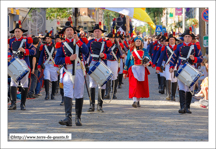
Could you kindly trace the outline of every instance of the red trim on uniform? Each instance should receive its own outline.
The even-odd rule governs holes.
[[[165,46],[164,45],[161,49],[161,52],[165,50]]]
[[[25,53],[24,54],[25,56],[29,56],[29,50],[27,49],[25,49]]]
[[[107,40],[106,43],[107,47],[111,47],[113,45],[111,41],[109,40]]]
[[[148,62],[152,65],[153,64],[152,61]]]
[[[104,56],[102,59],[107,59],[107,55],[104,53],[103,52]]]
[[[194,60],[191,62],[196,63],[197,63],[197,59],[198,61],[197,57],[194,57]]]
[[[84,38],[81,38],[84,43],[87,44],[88,44],[88,42],[87,38],[83,37]]]
[[[153,64],[152,66],[154,69],[155,65],[155,64]]]
[[[58,65],[54,64],[54,67],[58,67]]]
[[[200,43],[198,42],[195,43],[195,44],[200,51],[201,48]]]
[[[21,37],[17,40],[16,36],[15,38],[15,41],[21,41],[23,38],[23,36]]]
[[[70,57],[68,56],[66,57],[65,58],[65,64],[72,64],[70,60]]]
[[[80,48],[83,44],[84,43],[80,40],[79,39],[76,43]]]
[[[30,37],[28,37],[27,40],[28,40],[28,44],[32,44],[33,43],[33,39]]]
[[[122,43],[119,43],[119,44],[123,50],[124,47]]]
[[[156,67],[156,70],[160,70],[160,67]]]
[[[43,49],[43,45],[41,45],[39,49],[41,52]]]
[[[12,55],[8,55],[8,58],[12,57],[10,56]]]
[[[191,42],[187,45],[186,45],[184,41],[183,44],[184,46],[191,46],[192,44],[192,42]]]
[[[129,72],[127,70],[123,70],[123,74],[127,74]]]
[[[56,48],[60,48],[62,46],[61,42],[57,42],[56,44]]]
[[[155,45],[154,50],[156,50],[156,46]]]
[[[38,65],[38,69],[41,68],[41,65]]]
[[[174,66],[170,66],[170,70],[171,68],[174,69]]]

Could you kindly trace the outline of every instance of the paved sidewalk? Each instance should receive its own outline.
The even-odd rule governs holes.
[[[157,77],[154,69],[150,68],[149,69],[151,73],[149,76],[150,98],[146,99],[141,99],[141,107],[136,109],[132,107],[132,99],[128,99],[128,80],[123,80],[124,83],[121,89],[118,89],[117,100],[113,100],[108,104],[104,104],[104,113],[97,113],[99,112],[90,113],[86,112],[89,107],[89,101],[86,90],[84,97],[84,102],[82,116],[82,120],[83,126],[81,127],[75,126],[75,110],[73,105],[72,127],[68,127],[57,124],[60,119],[64,119],[65,115],[64,110],[64,106],[60,106],[61,97],[59,93],[56,96],[54,101],[50,100],[46,101],[44,99],[44,94],[38,98],[31,100],[27,100],[26,105],[27,110],[22,112],[19,108],[19,102],[17,105],[18,109],[14,111],[8,111],[8,133],[72,133],[72,141],[208,141],[208,109],[200,108],[196,102],[191,104],[191,108],[192,114],[184,114],[182,115],[178,113],[179,105],[179,101],[173,102],[165,100],[166,94],[162,95],[158,93],[158,88]]]

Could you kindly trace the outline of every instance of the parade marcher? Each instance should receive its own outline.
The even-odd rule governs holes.
[[[177,48],[176,41],[178,41],[179,40],[175,38],[175,32],[172,33],[174,34],[170,34],[168,39],[165,41],[169,42],[169,45],[165,46],[162,47],[160,57],[157,64],[156,68],[156,72],[159,73],[160,68],[162,64],[163,60],[165,60],[165,69],[166,85],[167,95],[166,99],[169,100],[175,101],[175,95],[177,87],[177,76],[176,78],[174,72],[172,73],[169,72],[170,64],[170,59],[168,58],[171,58],[172,54],[176,49]],[[175,65],[175,70],[176,72],[177,68]]]
[[[57,52],[55,59],[55,63],[58,65],[63,65],[64,67],[63,80],[64,100],[65,114],[66,118],[64,120],[60,120],[59,123],[61,125],[72,126],[72,99],[75,99],[75,111],[76,115],[75,118],[75,122],[76,126],[82,126],[81,119],[82,110],[83,104],[84,86],[85,82],[83,71],[84,67],[84,59],[85,55],[87,57],[89,52],[88,48],[85,43],[84,43],[79,39],[77,34],[80,30],[76,30],[76,28],[72,26],[72,21],[67,21],[64,28],[58,33],[61,34],[65,34],[66,38],[64,42],[59,42],[56,44]]]
[[[160,72],[158,74],[157,72],[157,76],[159,74],[160,79],[157,80],[161,81],[159,83],[159,93],[164,94],[164,90],[166,85],[166,81],[164,69],[165,62],[164,59],[160,68]],[[161,48],[165,46],[166,46],[166,37],[164,36],[163,35],[160,39],[160,43],[157,48],[153,58],[153,63],[152,67],[155,68],[155,66],[156,66],[159,59],[160,53],[161,55]]]
[[[192,44],[192,29],[190,26],[190,28],[185,30],[185,31],[182,35],[183,38],[184,36],[184,41],[183,43],[178,45],[176,50],[175,50],[173,55],[170,61],[170,72],[171,74],[174,70],[173,71],[178,59],[178,63],[177,68],[181,67],[188,61],[189,64],[193,65],[196,63],[201,63],[203,59],[201,50],[198,49],[197,46]],[[180,110],[177,112],[182,113],[192,113],[190,110],[190,106],[192,98],[192,95],[188,87],[182,82],[178,79],[179,92],[180,100]],[[191,90],[193,90],[193,87],[191,87]],[[192,51],[191,52],[191,53],[188,52]],[[190,50],[191,49],[193,50]]]
[[[113,97],[111,98],[116,99],[117,99],[116,95],[117,91],[118,79],[117,80],[118,74],[118,59],[120,58],[124,58],[126,56],[122,51],[122,49],[118,49],[123,47],[123,44],[121,43],[119,43],[120,36],[120,32],[118,32],[114,34],[114,30],[112,33],[112,38],[110,38],[108,39],[112,42],[112,46],[108,48],[110,49],[110,55],[112,55],[112,59],[108,59],[107,64],[108,67],[112,70],[113,74],[112,79],[111,77],[112,82],[113,92]],[[110,81],[108,81],[107,86],[108,89],[106,94],[104,98],[107,99],[109,99],[109,95],[111,90],[111,85]]]
[[[52,35],[52,30],[49,32],[48,32],[44,38],[46,42],[46,44],[40,46],[40,50],[41,52],[38,64],[38,69],[41,73],[41,68],[44,69],[44,81],[46,96],[45,95],[45,100],[48,100],[49,98],[49,83],[51,80],[52,84],[52,89],[51,96],[51,100],[52,100],[56,99],[53,97],[55,96],[58,78],[58,72],[57,74],[58,69],[58,65],[55,64],[54,60],[56,53],[55,44],[51,40],[55,38]]]
[[[123,78],[123,73],[124,61],[126,61],[126,56],[124,57],[120,57],[119,60],[120,66],[118,72],[118,88],[121,88],[121,86]],[[125,37],[123,33],[122,35],[120,35],[121,42],[120,43],[122,49],[122,51],[123,49],[126,54],[127,52],[129,49],[129,48],[126,41],[125,42]]]
[[[63,69],[62,64],[60,67],[62,67],[59,71],[58,79],[58,83],[56,84],[59,84],[60,92],[61,97],[62,95],[62,99],[60,105],[64,105],[64,98],[63,83],[62,79],[63,77]],[[59,42],[63,42],[61,41],[66,39],[64,39],[62,34],[57,34],[55,37],[55,47],[56,49],[56,44]],[[56,88],[58,88],[57,86]]]
[[[149,96],[149,91],[148,76],[150,73],[147,68],[148,64],[149,66],[151,59],[146,48],[145,50],[143,47],[142,38],[138,36],[134,39],[134,47],[133,45],[130,49],[130,51],[128,51],[126,64],[125,64],[123,73],[124,73],[123,77],[126,79],[127,73],[129,76],[129,98],[133,98],[133,102],[132,106],[135,108],[140,107],[140,98],[148,98]],[[145,59],[143,58],[147,57],[150,61],[148,62],[144,62]]]
[[[88,62],[90,67],[96,64],[101,59],[107,66],[107,59],[111,59],[112,56],[109,54],[108,47],[110,47],[110,41],[103,41],[102,37],[102,33],[106,32],[106,31],[101,29],[101,22],[98,23],[100,24],[96,24],[91,32],[90,30],[89,32],[94,34],[95,39],[89,40],[88,44],[87,44],[90,53],[89,62]],[[106,85],[100,86],[89,76],[89,80],[90,84],[89,84],[91,100],[90,103],[90,107],[87,112],[94,112],[95,108],[95,89],[98,85],[99,92],[98,90],[98,100],[97,111],[102,112],[104,112],[102,106],[103,108],[103,102],[101,99],[101,98],[103,99],[104,97],[104,96]],[[105,45],[104,46],[104,47],[101,46]]]
[[[36,48],[32,45],[33,41],[31,37],[26,38],[26,40],[23,36],[23,33],[29,31],[27,30],[22,29],[21,22],[20,20],[16,25],[15,28],[9,33],[13,33],[15,35],[13,38],[9,39],[8,40],[9,47],[8,52],[8,56],[9,60],[17,56],[23,64],[29,67],[30,68],[29,56],[31,55],[35,55],[36,53]],[[20,82],[21,86],[22,86],[21,95],[21,102],[20,106],[21,110],[26,110],[25,106],[28,90],[28,81],[29,73],[32,74],[31,73],[30,71],[28,74],[25,75]],[[11,97],[11,105],[8,110],[16,110],[16,104],[17,92],[17,88],[19,81],[17,84],[12,78],[11,81],[11,85],[10,83],[11,89],[10,87]]]

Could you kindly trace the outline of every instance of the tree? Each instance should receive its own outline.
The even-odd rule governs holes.
[[[111,28],[110,25],[111,27],[110,23],[112,22],[113,18],[117,18],[119,15],[119,13],[112,11],[107,10],[103,10],[103,16],[104,20],[102,21],[104,21],[104,25],[108,27],[108,32],[111,32]]]
[[[160,22],[163,12],[163,10],[166,8],[146,8],[146,11],[147,13],[155,24],[156,25],[161,25],[161,20]]]

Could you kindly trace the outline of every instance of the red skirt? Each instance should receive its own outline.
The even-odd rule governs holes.
[[[137,97],[138,98],[148,98],[149,96],[149,91],[148,76],[150,73],[148,69],[146,67],[145,70],[145,80],[143,81],[138,81],[134,76],[132,72],[132,67],[130,67],[128,71],[129,77],[129,98]]]

